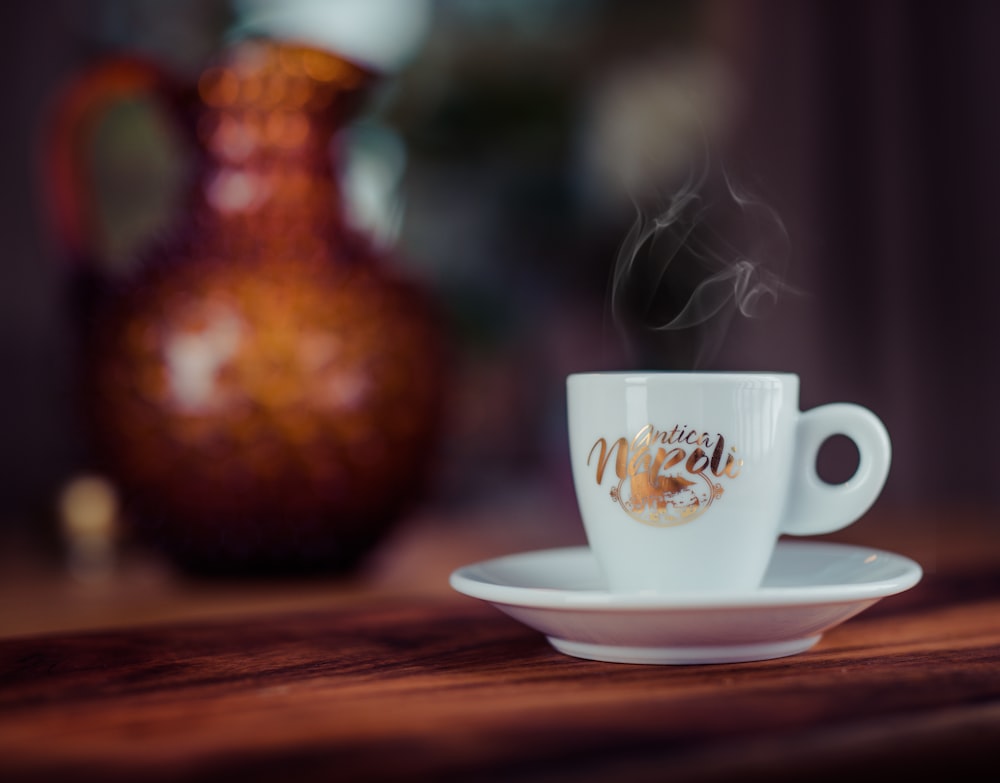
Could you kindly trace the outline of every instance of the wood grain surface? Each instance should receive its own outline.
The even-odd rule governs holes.
[[[859,539],[878,529],[926,567],[923,581],[910,591],[886,599],[827,634],[811,652],[775,661],[701,666],[641,666],[584,661],[558,654],[540,635],[484,604],[443,590],[407,590],[391,583],[347,586],[328,606],[272,607],[236,615],[11,636],[0,641],[0,780],[240,780],[705,781],[870,779],[871,772],[940,774],[952,779],[990,780],[1000,746],[1000,550],[995,519],[983,514],[960,528],[925,522],[916,529],[904,519],[884,519],[857,532]],[[449,569],[460,548],[443,559],[428,549],[425,559]],[[434,541],[431,532],[412,541]]]

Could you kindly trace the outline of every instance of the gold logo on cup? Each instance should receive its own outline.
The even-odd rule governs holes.
[[[713,434],[678,425],[668,430],[661,430],[648,423],[629,441],[622,436],[610,444],[603,436],[592,445],[586,464],[591,465],[596,453],[596,483],[601,486],[611,459],[617,484],[611,488],[610,495],[633,519],[652,526],[667,527],[688,523],[704,513],[725,491],[721,481],[737,478],[745,462],[736,456],[736,447],[727,447],[725,437],[720,433]]]

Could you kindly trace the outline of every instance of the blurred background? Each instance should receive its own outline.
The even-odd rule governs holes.
[[[138,52],[195,85],[226,44],[260,30],[314,39],[380,72],[379,85],[343,129],[343,218],[367,233],[442,307],[449,355],[438,449],[418,503],[454,515],[530,497],[527,506],[562,508],[561,525],[575,526],[565,440],[564,378],[571,371],[612,368],[768,369],[800,373],[803,407],[844,400],[866,404],[886,422],[894,444],[894,466],[878,506],[946,518],[967,509],[994,509],[1000,496],[993,445],[1000,442],[996,224],[1000,126],[1000,6],[987,0],[961,0],[944,6],[888,0],[878,2],[559,0],[277,3],[218,0],[53,0],[2,6],[4,101],[0,217],[5,245],[0,271],[0,528],[7,541],[58,541],[66,484],[95,470],[79,405],[81,327],[71,304],[78,267],[55,228],[44,176],[53,103],[66,82],[104,56]],[[141,102],[119,110],[94,141],[90,152],[103,167],[92,182],[102,228],[97,241],[105,269],[125,269],[177,210],[185,159],[175,140]],[[831,442],[823,469],[833,479],[851,474],[852,447]],[[273,15],[318,5],[320,16]]]

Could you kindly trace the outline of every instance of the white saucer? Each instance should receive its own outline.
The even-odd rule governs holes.
[[[835,543],[780,540],[761,588],[749,593],[664,595],[608,593],[599,566],[588,547],[562,548],[515,554],[465,566],[452,572],[449,583],[458,592],[485,601],[528,626],[542,632],[556,649],[571,656],[611,662],[663,664],[720,663],[770,659],[797,654],[814,646],[824,632],[860,613],[881,599],[913,587],[923,577],[920,565],[907,557],[882,550]]]

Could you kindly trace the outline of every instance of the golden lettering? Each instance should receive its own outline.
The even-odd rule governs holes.
[[[654,431],[653,425],[649,424],[640,429],[633,439],[631,446],[633,450],[650,446],[649,445]]]
[[[685,456],[685,451],[679,448],[675,448],[663,456],[666,462],[661,469],[668,470],[682,461]],[[669,460],[665,459],[669,456]]]
[[[723,475],[725,469],[722,465],[722,461],[725,450],[725,438],[720,433],[710,461],[711,470],[714,475],[719,476]]]
[[[649,472],[651,462],[651,458],[646,448],[642,448],[635,453],[628,462],[628,475],[633,477],[640,473],[645,473]]]
[[[596,480],[598,484],[602,484],[604,472],[612,453],[617,449],[615,465],[615,473],[620,480],[626,478],[626,467],[628,460],[628,445],[625,438],[619,438],[609,449],[606,440],[602,437],[595,442],[588,455],[587,465],[589,466],[595,450],[600,446],[600,454],[597,467]]]
[[[650,475],[651,481],[655,481],[655,478],[659,473],[666,458],[666,452],[663,448],[659,448],[650,468]]]
[[[696,474],[702,474],[709,465],[709,459],[706,453],[700,448],[696,448],[691,454],[686,463],[686,469],[689,473]]]

